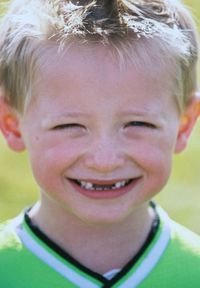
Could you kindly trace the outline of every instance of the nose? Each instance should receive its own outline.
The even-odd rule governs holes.
[[[99,172],[100,173],[108,173],[120,168],[124,165],[125,161],[125,159],[120,146],[119,144],[115,142],[110,139],[103,139],[105,140],[98,141],[94,143],[88,148],[88,152],[85,159],[85,163],[87,168],[95,170]]]

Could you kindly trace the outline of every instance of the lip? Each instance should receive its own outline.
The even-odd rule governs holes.
[[[125,179],[106,180],[86,179],[81,179],[81,181],[89,182],[94,183],[98,185],[109,185],[116,182],[120,182],[126,180],[132,179],[131,183],[124,187],[113,190],[114,189],[106,190],[100,190],[102,191],[94,190],[87,190],[83,188],[74,182],[73,179],[67,178],[67,179],[71,185],[74,189],[76,191],[86,197],[98,200],[108,199],[113,199],[122,196],[127,193],[131,191],[138,183],[141,180],[142,176],[138,176],[140,177]]]

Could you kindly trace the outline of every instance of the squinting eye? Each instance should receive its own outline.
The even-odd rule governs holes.
[[[85,128],[83,125],[75,123],[71,123],[67,124],[63,124],[57,125],[54,127],[53,126],[53,130],[67,129],[71,129],[75,128],[73,129],[80,128]]]
[[[153,128],[153,129],[157,127],[153,124],[148,122],[138,121],[132,121],[128,123],[125,125],[125,129],[127,127],[133,127],[131,126],[136,127],[142,127]]]

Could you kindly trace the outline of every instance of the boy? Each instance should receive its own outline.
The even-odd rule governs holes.
[[[197,96],[196,78],[197,44],[194,25],[190,15],[179,1],[82,1],[78,2],[34,0],[14,0],[1,25],[0,56],[1,108],[0,119],[1,129],[11,149],[21,151],[26,148],[29,154],[33,173],[40,188],[40,201],[18,218],[1,225],[1,240],[0,265],[1,287],[11,288],[82,287],[86,288],[107,287],[177,287],[200,287],[200,238],[171,220],[163,211],[149,200],[165,186],[169,176],[173,152],[181,152],[185,147],[190,134],[200,112],[200,102]]]

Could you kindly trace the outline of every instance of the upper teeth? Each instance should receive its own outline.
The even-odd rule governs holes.
[[[87,189],[92,189],[93,188],[93,184],[89,182],[81,181],[80,182],[81,186]]]
[[[118,189],[125,186],[129,181],[129,180],[120,181],[109,185],[104,185],[96,184],[89,182],[78,180],[77,180],[79,184],[80,184],[82,188],[89,190],[111,190]]]

